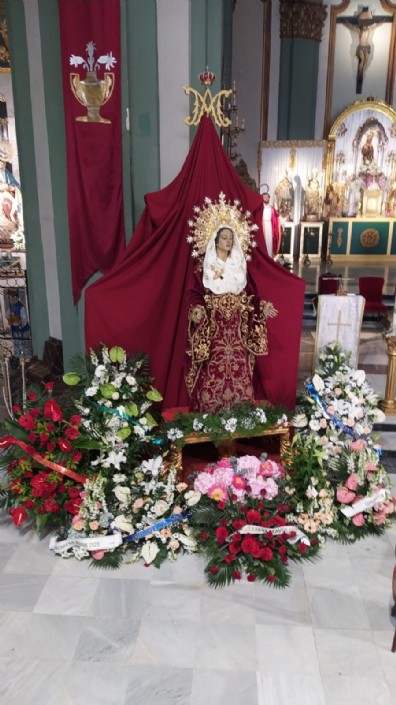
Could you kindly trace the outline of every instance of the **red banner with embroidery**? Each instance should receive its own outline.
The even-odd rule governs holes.
[[[11,445],[17,445],[32,458],[38,463],[47,468],[54,470],[60,474],[75,480],[77,482],[84,484],[86,478],[77,474],[72,470],[52,461],[42,457],[39,453],[32,451],[32,447],[20,440],[12,436],[3,436],[0,440],[0,449],[6,448]]]
[[[122,187],[121,114],[121,83],[120,0],[59,0],[59,9],[67,162],[68,212],[73,296],[75,304],[80,297],[82,289],[92,274],[98,271],[105,272],[111,268],[125,248]]]

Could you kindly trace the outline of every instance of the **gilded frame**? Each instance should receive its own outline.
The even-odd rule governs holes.
[[[330,24],[328,54],[326,85],[326,95],[323,134],[325,138],[329,133],[331,126],[331,112],[333,93],[336,32],[337,17],[342,14],[350,6],[350,0],[341,0],[340,5],[331,5],[330,16]],[[384,102],[391,105],[393,101],[393,94],[396,71],[396,4],[390,0],[380,0],[381,5],[384,10],[392,16],[392,20],[391,35],[389,49],[389,54]]]
[[[345,120],[349,116],[353,113],[358,112],[362,112],[366,110],[376,111],[388,117],[396,126],[396,111],[384,101],[376,100],[363,100],[361,101],[356,101],[346,108],[336,119],[331,127],[328,137],[326,173],[326,185],[332,182],[332,178],[334,166],[335,146],[337,136],[337,132],[340,126]]]

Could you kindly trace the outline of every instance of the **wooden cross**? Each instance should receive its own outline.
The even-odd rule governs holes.
[[[351,324],[347,323],[341,323],[341,312],[339,309],[338,314],[338,316],[337,321],[332,323],[328,322],[328,326],[337,326],[335,342],[341,342],[339,341],[340,329],[343,327],[351,327]]]

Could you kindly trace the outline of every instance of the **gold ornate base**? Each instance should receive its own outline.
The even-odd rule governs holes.
[[[88,115],[84,116],[80,116],[76,118],[76,121],[90,123],[96,122],[99,123],[107,124],[111,124],[111,121],[100,116],[91,117]]]
[[[379,403],[379,408],[386,414],[392,415],[396,414],[396,402],[387,400],[384,400]]]
[[[281,458],[286,464],[290,451],[290,430],[288,426],[276,426],[256,433],[255,436],[240,436],[236,434],[232,434],[232,438],[224,439],[218,447],[218,454],[220,458],[236,455],[236,445],[238,438],[271,437],[275,436],[279,437],[280,453]],[[182,463],[182,449],[172,443],[169,455],[166,462],[167,468],[174,466],[180,474],[183,470]],[[184,439],[184,445],[204,443],[210,442],[212,440],[207,436],[196,433],[192,433]]]

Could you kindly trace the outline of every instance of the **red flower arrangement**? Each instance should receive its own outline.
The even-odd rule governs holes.
[[[282,490],[284,471],[277,463],[267,459],[259,459],[252,456],[238,458],[224,459],[209,467],[195,478],[194,489],[203,493],[200,502],[196,505],[190,522],[193,527],[193,533],[208,561],[205,571],[210,585],[217,587],[240,580],[246,575],[248,582],[261,581],[280,587],[285,587],[290,583],[289,560],[311,559],[319,550],[319,543],[316,537],[307,538],[298,528],[286,524],[285,513],[291,509]]]
[[[45,393],[29,391],[23,408],[17,404],[13,406],[13,418],[6,420],[4,424],[7,434],[0,439],[0,447],[4,449],[1,459],[1,468],[7,472],[6,485],[0,488],[0,504],[7,509],[15,524],[19,527],[29,519],[35,519],[36,528],[40,533],[47,525],[50,529],[70,524],[73,516],[78,513],[78,508],[82,501],[80,493],[83,489],[84,477],[79,468],[85,458],[83,453],[84,441],[80,431],[81,416],[62,410],[56,400],[52,398],[53,383],[46,383]]]

